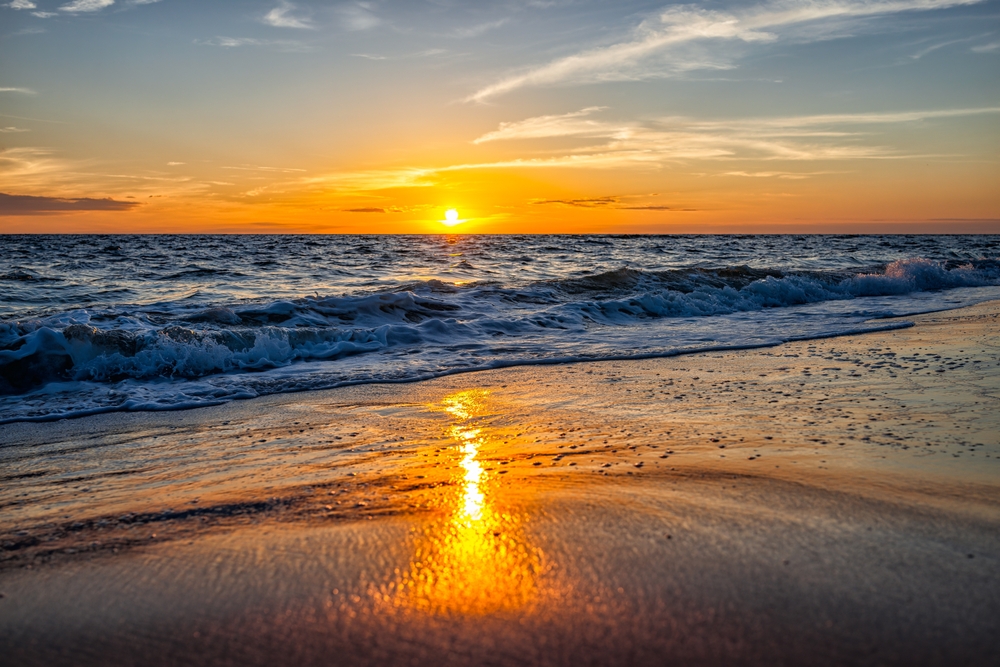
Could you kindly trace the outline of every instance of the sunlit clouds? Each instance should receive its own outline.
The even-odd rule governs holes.
[[[782,0],[744,3],[540,2],[496,0],[474,3],[272,0],[194,4],[145,0],[0,0],[2,79],[0,83],[0,193],[13,197],[142,202],[135,206],[33,213],[31,219],[6,216],[6,230],[59,230],[76,216],[112,227],[188,231],[282,230],[441,233],[450,225],[444,211],[456,209],[462,233],[530,231],[699,231],[724,225],[748,229],[773,222],[810,228],[869,220],[1000,219],[996,146],[1000,100],[995,73],[998,53],[993,5],[985,0]]]
[[[711,121],[686,118],[654,119],[643,123],[600,121],[590,117],[603,109],[592,107],[575,112],[502,123],[499,129],[476,138],[473,144],[501,141],[523,141],[556,138],[575,138],[585,142],[579,148],[559,149],[557,155],[514,160],[456,164],[437,167],[339,174],[310,179],[365,190],[432,186],[436,176],[449,172],[491,169],[587,168],[648,168],[671,162],[695,160],[728,161],[830,161],[919,158],[927,155],[907,153],[905,146],[872,145],[872,129],[861,131],[858,127],[909,123],[955,117],[999,114],[1000,107],[863,114],[847,114]],[[789,178],[805,178],[816,173],[756,172]],[[727,172],[736,175],[748,175],[744,172]]]
[[[95,12],[115,4],[114,0],[75,0],[60,7],[60,11],[72,13],[89,12]]]

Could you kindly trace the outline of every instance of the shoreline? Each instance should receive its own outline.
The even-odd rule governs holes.
[[[1000,651],[994,630],[999,607],[1000,519],[1000,302],[913,317],[916,327],[752,349],[625,361],[597,361],[463,373],[412,384],[370,385],[273,396],[178,412],[104,414],[70,421],[0,425],[5,479],[0,499],[0,648],[24,664],[171,664],[158,650],[190,664],[267,664],[294,656],[303,664],[321,664],[333,650],[349,664],[661,664],[666,657],[693,664],[972,664]]]

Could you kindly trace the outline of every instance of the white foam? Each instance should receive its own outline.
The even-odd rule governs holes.
[[[369,382],[410,381],[456,372],[521,364],[670,355],[693,351],[773,345],[785,341],[875,330],[883,326],[869,318],[945,309],[1000,297],[1000,263],[952,266],[919,258],[891,262],[884,271],[849,274],[826,272],[769,272],[740,267],[713,272],[701,270],[658,272],[623,269],[581,278],[512,284],[481,283],[467,288],[443,287],[436,281],[407,284],[407,290],[177,310],[187,314],[166,324],[147,312],[124,309],[111,315],[78,309],[26,322],[0,322],[0,370],[8,388],[0,400],[0,421],[55,418],[111,410],[176,409],[274,393]]]

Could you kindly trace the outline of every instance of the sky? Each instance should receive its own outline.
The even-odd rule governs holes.
[[[373,0],[368,2],[252,0],[0,0],[0,232],[505,233],[880,232],[1000,232],[1000,0],[790,0],[682,3],[579,0]],[[458,211],[458,225],[444,226],[448,208]]]

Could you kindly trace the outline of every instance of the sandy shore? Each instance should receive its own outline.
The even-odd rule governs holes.
[[[70,421],[0,426],[0,654],[9,665],[163,664],[302,665],[560,665],[987,664],[1000,656],[1000,315],[1000,302],[915,318],[913,328],[748,351],[480,372],[409,385],[371,386],[274,397],[185,412],[105,415]]]

